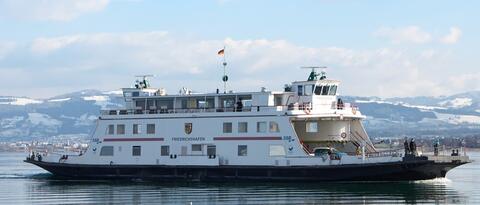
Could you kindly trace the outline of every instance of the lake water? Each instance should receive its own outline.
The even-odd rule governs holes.
[[[21,162],[27,154],[21,153],[0,153],[0,204],[102,204],[106,203],[117,204],[247,204],[296,204],[300,203],[315,204],[335,203],[356,204],[426,203],[433,204],[480,204],[480,152],[468,153],[475,162],[457,168],[449,172],[446,178],[420,181],[396,182],[380,182],[304,183],[198,183],[166,183],[143,181],[96,181],[60,180],[52,178],[48,172],[29,164]]]

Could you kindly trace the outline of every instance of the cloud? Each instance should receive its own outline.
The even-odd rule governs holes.
[[[29,20],[68,21],[76,18],[86,13],[101,11],[109,4],[109,0],[63,0],[59,1],[55,0],[0,0],[0,16],[10,18]]]
[[[449,61],[450,57],[446,51],[430,49],[419,50],[391,48],[355,49],[335,46],[317,47],[303,46],[284,40],[254,39],[233,39],[205,40],[188,38],[162,31],[147,32],[81,34],[33,39],[30,43],[19,45],[0,60],[0,82],[10,87],[0,87],[0,95],[22,95],[45,98],[71,91],[86,89],[112,90],[131,86],[136,74],[156,74],[151,84],[157,87],[165,87],[169,93],[175,93],[183,86],[192,88],[196,91],[211,92],[223,87],[221,79],[223,72],[221,64],[222,59],[216,54],[219,49],[226,45],[227,73],[230,78],[228,87],[237,91],[250,91],[265,87],[271,90],[281,90],[284,84],[296,80],[305,80],[309,72],[299,69],[299,66],[328,65],[327,76],[343,81],[340,94],[393,96],[436,95],[468,89],[465,85],[452,86],[443,79],[454,63]]]
[[[0,41],[0,60],[1,60],[7,55],[15,49],[16,45],[14,42],[6,41]]]
[[[416,26],[409,26],[407,27],[394,28],[388,27],[383,27],[374,32],[373,35],[377,37],[386,38],[390,40],[391,42],[396,44],[401,43],[418,43],[418,44],[430,42],[432,39],[432,37],[430,33],[423,31],[420,27]]]
[[[450,29],[450,33],[445,36],[439,40],[442,41],[440,42],[447,44],[452,44],[456,43],[460,39],[462,32],[458,27],[451,27]]]

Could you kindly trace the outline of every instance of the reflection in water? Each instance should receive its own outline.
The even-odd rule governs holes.
[[[255,203],[259,204],[272,203],[276,204],[281,203],[353,203],[357,204],[370,203],[453,203],[464,202],[467,196],[463,196],[447,186],[449,180],[431,180],[416,182],[385,182],[379,183],[375,182],[323,183],[304,183],[300,184],[290,183],[232,183],[228,184],[210,183],[171,183],[119,181],[60,181],[48,179],[38,180],[25,184],[28,195],[27,199],[32,202],[57,203],[130,203],[138,204],[143,203],[174,203],[187,204],[191,202],[195,204],[222,204],[227,203],[238,204]]]
[[[201,183],[176,182],[164,183],[148,181],[83,181],[73,180],[67,181],[54,178],[43,170],[22,162],[23,154],[11,154],[0,153],[0,204],[84,204],[88,203],[99,204],[107,203],[134,204],[154,203],[171,204],[281,204],[304,203],[318,204],[331,203],[363,204],[368,203],[384,203],[388,204],[397,203],[473,203],[480,202],[480,188],[477,187],[480,182],[478,175],[480,168],[480,153],[476,153],[476,162],[459,167],[455,169],[447,175],[449,179],[440,179],[410,182],[352,182],[330,183],[323,182],[307,183]]]

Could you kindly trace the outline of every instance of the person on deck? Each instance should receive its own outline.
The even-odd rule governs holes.
[[[405,136],[404,144],[405,154],[405,155],[410,154],[410,150],[408,140]]]
[[[239,98],[239,99],[236,104],[236,112],[242,112],[243,108],[242,98]]]
[[[410,140],[410,150],[411,154],[416,155],[416,144],[413,138]]]

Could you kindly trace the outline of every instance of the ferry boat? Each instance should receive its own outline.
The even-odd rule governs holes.
[[[325,72],[318,73],[313,67],[307,80],[295,81],[285,86],[284,91],[269,91],[263,88],[255,92],[217,92],[204,94],[194,93],[184,87],[179,94],[168,94],[164,89],[151,88],[146,76],[136,83],[135,87],[122,89],[126,108],[113,110],[102,110],[97,122],[88,150],[78,155],[37,154],[27,157],[26,162],[36,165],[50,172],[55,176],[86,179],[111,178],[132,178],[172,180],[180,179],[210,181],[237,180],[327,181],[382,180],[418,180],[445,177],[446,173],[453,168],[470,162],[468,156],[430,156],[396,150],[379,151],[371,141],[362,124],[362,120],[366,118],[357,107],[342,100],[337,94],[340,82],[326,77]]]

